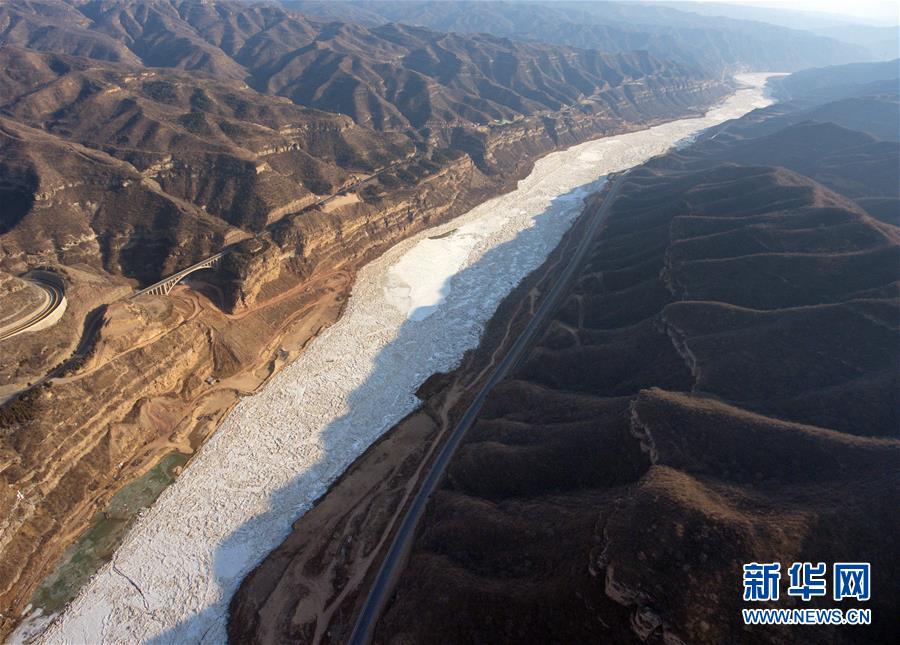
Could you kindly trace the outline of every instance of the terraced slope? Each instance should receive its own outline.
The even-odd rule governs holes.
[[[19,276],[36,267],[51,266],[65,283],[68,307],[54,328],[1,341],[0,396],[15,396],[0,407],[0,514],[8,520],[0,529],[0,638],[14,628],[40,579],[116,490],[151,469],[167,452],[196,450],[243,393],[258,386],[306,342],[339,315],[358,268],[393,244],[514,186],[540,155],[605,134],[624,132],[703,109],[731,91],[729,84],[643,54],[619,55],[400,27],[369,29],[358,25],[310,20],[272,5],[214,0],[8,0],[0,7],[0,272]],[[224,249],[231,249],[216,272],[197,275],[200,288],[122,302],[134,290]]]
[[[893,224],[900,224],[900,184],[896,181],[900,170],[900,102],[896,93],[846,98],[799,110],[796,103],[777,104],[740,120],[710,130],[697,145],[657,161],[655,167],[686,169],[711,168],[720,163],[737,163],[743,165],[778,165],[801,173],[851,199],[874,217]]]

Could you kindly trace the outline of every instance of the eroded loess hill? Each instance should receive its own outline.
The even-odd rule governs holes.
[[[7,252],[44,253],[43,260],[67,263],[65,257],[53,257],[53,252],[71,247],[78,237],[100,237],[107,246],[136,246],[150,257],[151,263],[129,262],[106,249],[100,259],[106,271],[150,281],[209,252],[190,248],[202,232],[190,221],[200,220],[219,233],[257,232],[283,214],[298,210],[411,152],[411,146],[399,137],[385,136],[356,126],[349,118],[299,107],[283,99],[266,98],[238,86],[175,72],[123,67],[57,54],[45,54],[8,46],[0,48],[0,85],[3,89],[7,156],[4,160],[7,189],[20,195],[20,206],[4,226],[14,234],[2,240]],[[176,205],[176,216],[165,220],[159,208],[135,203],[132,210],[113,205],[100,194],[86,194],[84,176],[108,188],[129,181],[132,193],[154,192]],[[152,237],[167,235],[174,222],[181,230],[176,239],[155,246]],[[69,226],[71,238],[54,238],[49,229],[55,226]],[[80,217],[59,212],[92,204]],[[33,136],[17,136],[25,127],[43,130]],[[70,154],[76,144],[93,150],[81,155]],[[46,250],[33,247],[42,240],[53,243]],[[28,208],[36,200],[44,208]]]
[[[633,108],[645,94],[666,85],[669,92],[713,87],[714,83],[686,65],[677,65],[643,52],[624,52],[611,55],[559,45],[515,42],[485,34],[457,35],[397,24],[369,28],[352,23],[315,21],[270,4],[247,4],[225,0],[203,4],[187,0],[35,0],[12,0],[0,8],[1,42],[37,50],[154,67],[174,68],[245,83],[262,93],[286,96],[298,104],[350,115],[358,124],[379,130],[418,129],[418,135],[449,139],[455,126],[483,126],[575,106],[587,114]],[[679,98],[671,96],[672,107],[679,106]]]
[[[40,334],[24,334],[0,346],[0,398],[19,393],[0,408],[0,516],[0,635],[9,631],[59,554],[121,485],[148,471],[165,453],[195,451],[241,394],[258,386],[339,315],[357,267],[408,235],[464,212],[488,197],[511,188],[539,155],[604,134],[624,132],[699,111],[729,92],[730,85],[642,53],[616,55],[479,36],[467,37],[398,26],[371,29],[347,23],[312,21],[272,5],[222,1],[152,0],[11,0],[0,5],[0,272],[17,276],[37,266],[55,269],[65,282],[68,306],[60,323]],[[148,284],[225,248],[231,251],[217,271],[191,275],[196,290],[179,287],[171,296],[124,300],[136,285]]]
[[[897,180],[900,170],[900,101],[896,92],[846,98],[802,109],[795,103],[778,104],[710,130],[697,145],[653,162],[653,167],[687,169],[711,168],[722,163],[776,165],[796,171],[853,200],[875,218],[895,225],[900,224],[900,185]]]
[[[816,150],[791,147],[791,157],[769,142],[726,138],[699,144],[632,171],[558,311],[517,372],[490,393],[485,408],[452,461],[443,487],[432,498],[397,589],[378,626],[375,642],[520,642],[886,642],[896,630],[897,592],[891,578],[900,561],[893,539],[900,450],[897,397],[900,320],[897,268],[900,263],[900,229],[875,219],[852,200],[795,171],[760,164],[766,157],[804,169],[839,188],[853,183],[857,195],[880,182],[839,163],[821,169],[834,154],[871,155],[872,137],[836,127],[805,126],[818,132],[781,132],[781,141],[807,141]],[[874,595],[868,605],[879,619],[867,628],[747,628],[741,623],[741,567],[744,562],[872,561]],[[777,606],[835,606],[831,598],[804,603],[785,597]]]
[[[349,23],[313,21],[274,5],[176,0],[11,0],[0,5],[0,115],[8,123],[0,189],[13,207],[0,224],[0,266],[16,274],[37,263],[70,265],[73,257],[100,271],[104,279],[120,275],[146,284],[274,223],[395,164],[415,158],[399,179],[410,185],[426,171],[446,170],[461,153],[469,154],[482,174],[495,175],[517,170],[539,154],[596,136],[687,113],[724,95],[727,85],[639,52],[613,55],[558,46],[518,43],[485,35],[461,36],[394,24],[371,29]],[[97,151],[64,160],[74,144]],[[102,198],[89,184],[123,196],[128,201]],[[247,276],[231,275],[225,282],[241,283]],[[42,131],[33,140],[22,127]]]

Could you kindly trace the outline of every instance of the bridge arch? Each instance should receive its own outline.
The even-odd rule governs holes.
[[[136,297],[144,294],[161,295],[168,295],[179,281],[191,273],[204,269],[217,267],[220,263],[222,258],[228,252],[221,252],[210,257],[173,274],[143,289],[136,292],[132,297]]]

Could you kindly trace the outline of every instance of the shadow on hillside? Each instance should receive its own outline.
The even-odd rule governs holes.
[[[414,396],[390,385],[397,382],[398,367],[407,364],[411,356],[426,357],[427,368],[417,376],[419,385],[434,372],[452,368],[459,357],[447,353],[443,346],[448,329],[467,336],[470,348],[477,344],[481,329],[475,320],[488,320],[499,302],[488,304],[478,297],[487,284],[507,295],[520,280],[509,277],[531,270],[520,256],[524,249],[542,246],[541,241],[568,229],[559,213],[574,208],[580,212],[583,199],[603,185],[602,179],[578,187],[554,199],[544,211],[535,217],[533,226],[518,233],[515,238],[488,250],[480,260],[445,281],[440,293],[446,299],[423,320],[413,319],[433,308],[427,307],[411,312],[394,339],[379,352],[365,382],[348,396],[346,414],[336,419],[310,440],[323,446],[323,458],[270,495],[269,510],[254,517],[234,531],[216,550],[214,558],[214,576],[224,598],[152,640],[152,644],[216,641],[224,635],[216,626],[226,624],[228,604],[244,577],[289,534],[292,523],[309,507],[303,500],[309,491],[331,483],[380,436],[418,404]],[[392,411],[380,416],[378,410]]]

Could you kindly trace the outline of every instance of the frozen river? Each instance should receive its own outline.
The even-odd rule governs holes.
[[[225,642],[226,605],[243,577],[288,534],[292,524],[378,436],[417,406],[414,390],[432,373],[452,369],[466,351],[476,345],[484,325],[502,299],[522,278],[541,264],[581,210],[583,197],[600,187],[608,173],[634,166],[708,127],[768,104],[761,89],[767,74],[738,76],[747,86],[701,118],[679,120],[638,132],[596,140],[544,157],[513,192],[488,201],[450,223],[405,241],[360,271],[344,316],[258,393],[242,400],[181,476],[134,525],[109,564],[103,567],[39,639],[51,643]]]

